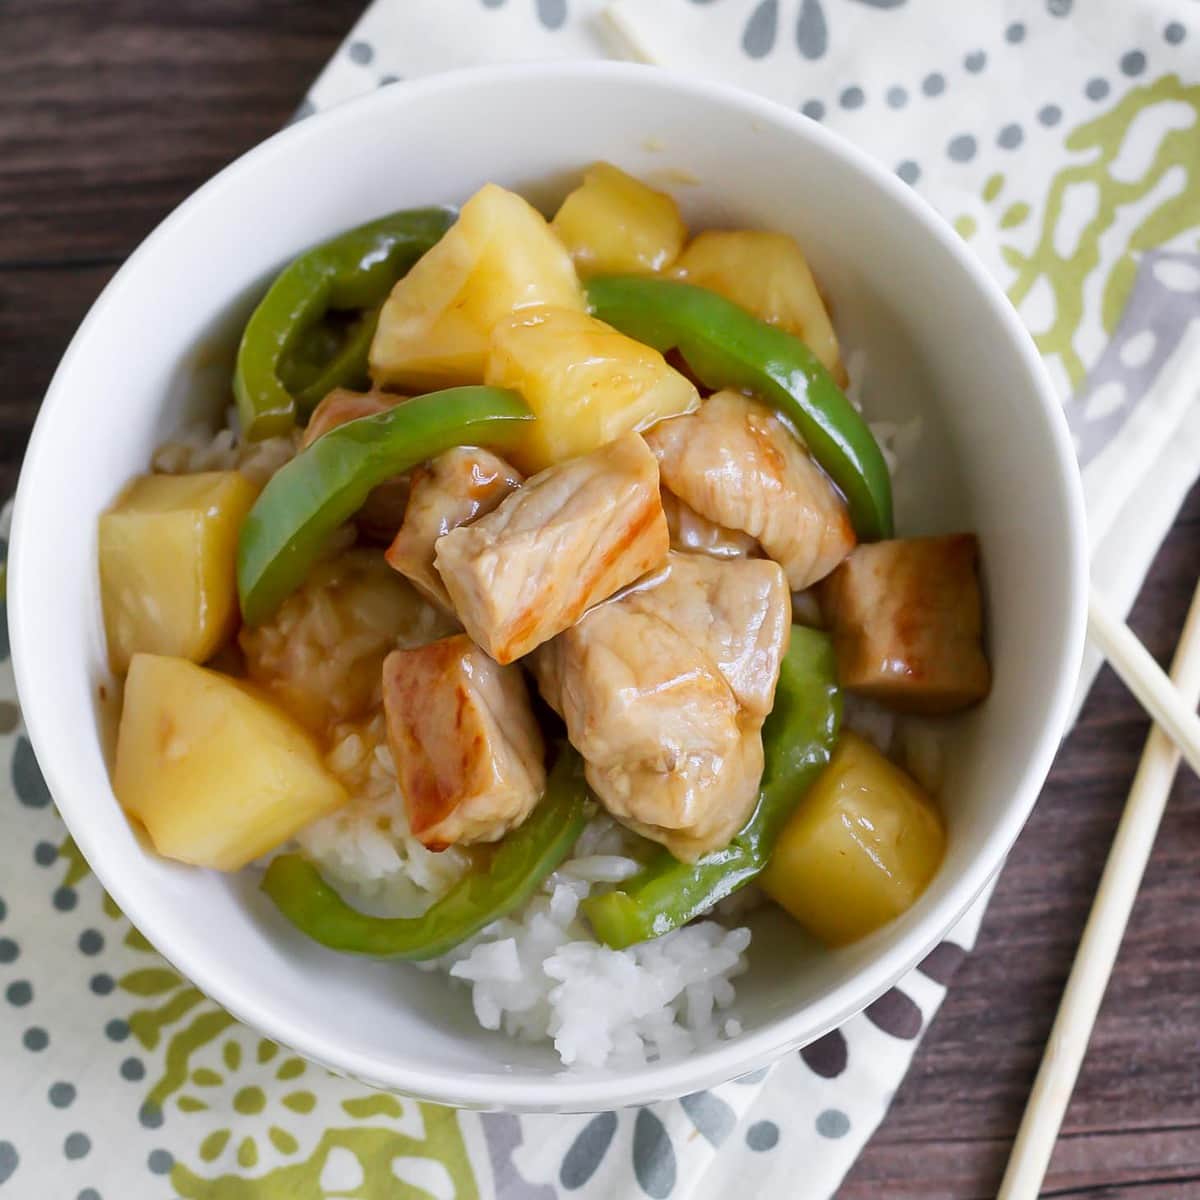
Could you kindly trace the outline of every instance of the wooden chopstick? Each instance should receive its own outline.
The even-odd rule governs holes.
[[[1200,776],[1200,719],[1197,715],[1195,696],[1188,702],[1129,628],[1112,614],[1103,598],[1092,588],[1089,597],[1089,637],[1106,657],[1118,675],[1155,721],[1174,741],[1192,770]]]
[[[998,1200],[1036,1200],[1070,1099],[1151,851],[1180,759],[1180,746],[1156,724],[1151,730],[1120,821],[998,1195]],[[1171,667],[1174,699],[1194,709],[1200,697],[1200,588],[1198,584]]]

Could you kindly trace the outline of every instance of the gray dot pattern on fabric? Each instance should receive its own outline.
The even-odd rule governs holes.
[[[752,1124],[746,1131],[745,1140],[748,1147],[752,1150],[758,1152],[765,1152],[774,1148],[779,1140],[779,1129],[775,1122],[768,1120],[761,1120]]]
[[[61,912],[70,912],[77,906],[77,894],[72,887],[61,886],[53,892],[52,902],[55,909]]]
[[[824,103],[818,99],[810,99],[804,103],[801,109],[802,114],[812,119],[818,121],[822,120],[826,111]]]
[[[844,1072],[848,1063],[848,1045],[844,1034],[836,1029],[799,1050],[801,1058],[814,1073],[823,1078],[830,1079],[835,1078]]]
[[[1040,109],[1037,115],[1040,123],[1048,127],[1052,127],[1058,124],[1062,117],[1062,110],[1058,105],[1052,104],[1047,104]]]
[[[95,1188],[88,1187],[78,1193],[76,1200],[102,1200],[101,1195]]]
[[[1171,45],[1177,45],[1183,42],[1186,36],[1186,29],[1181,23],[1172,21],[1165,28],[1163,34],[1164,40]]]
[[[953,161],[965,163],[974,158],[977,150],[977,143],[973,135],[967,134],[960,134],[951,139],[947,148],[948,155]]]
[[[869,1021],[885,1033],[902,1040],[913,1040],[919,1035],[923,1021],[921,1010],[908,994],[895,986],[884,993],[863,1011]]]
[[[733,1080],[734,1084],[745,1086],[755,1085],[762,1081],[769,1073],[771,1067],[763,1067],[756,1070],[740,1076]]]
[[[62,1109],[68,1107],[74,1100],[76,1096],[75,1086],[67,1082],[61,1081],[52,1084],[48,1092],[49,1101],[54,1107]]]
[[[559,28],[565,23],[567,16],[567,7],[566,0],[537,0],[536,9],[539,19],[544,27],[550,30],[555,30]]]
[[[101,972],[93,975],[89,983],[89,987],[92,992],[99,996],[105,996],[111,994],[115,987],[115,983],[110,974]]]
[[[828,31],[824,13],[820,0],[802,0],[795,31],[796,43],[801,55],[808,60],[817,60],[825,54],[828,43]]]
[[[774,46],[776,37],[778,20],[778,0],[760,0],[747,21],[742,38],[742,47],[746,55],[757,60],[769,54]]]
[[[31,982],[25,980],[17,980],[8,985],[5,995],[8,1003],[15,1007],[22,1007],[27,1005],[32,1001],[33,993]]]
[[[169,1173],[175,1161],[169,1151],[160,1148],[152,1151],[148,1154],[147,1164],[150,1171],[155,1174],[162,1175]]]
[[[676,1164],[674,1152],[670,1139],[660,1119],[649,1108],[640,1108],[637,1113],[634,1128],[633,1153],[633,1164],[635,1176],[643,1191],[653,1200],[665,1200],[673,1190],[676,1179]]]
[[[825,1109],[816,1117],[816,1131],[823,1137],[831,1139],[841,1138],[849,1132],[850,1126],[849,1118],[843,1111],[836,1109]]]
[[[114,1042],[119,1043],[125,1041],[128,1037],[130,1033],[130,1028],[127,1022],[118,1018],[114,1018],[107,1022],[105,1026],[105,1034],[108,1039]]]
[[[18,944],[10,937],[0,938],[0,964],[9,964],[15,961],[19,957],[20,951]]]
[[[591,1179],[607,1152],[616,1132],[618,1121],[615,1113],[605,1111],[591,1118],[571,1143],[560,1167],[559,1180],[564,1188],[575,1190],[582,1187]]]
[[[34,1026],[27,1029],[23,1035],[22,1041],[25,1047],[32,1052],[40,1052],[46,1049],[50,1040],[47,1031],[39,1026]]]
[[[154,1102],[148,1101],[140,1107],[138,1114],[139,1123],[145,1128],[154,1129],[161,1127],[164,1119],[161,1107]]]
[[[1132,77],[1142,74],[1146,67],[1146,56],[1141,50],[1131,50],[1123,55],[1120,60],[1120,70],[1127,76]]]
[[[1096,77],[1087,82],[1085,89],[1085,95],[1090,99],[1096,101],[1102,100],[1108,95],[1110,88],[1109,84],[1104,78]]]
[[[921,89],[927,97],[935,97],[942,94],[946,88],[946,81],[944,75],[939,72],[931,72],[922,80]]]
[[[1046,6],[1050,15],[1057,17],[1063,17],[1070,14],[1073,4],[1073,0],[1047,0]]]
[[[19,1155],[16,1148],[10,1140],[0,1140],[0,1184],[5,1183],[15,1172],[19,1164]]]
[[[1010,123],[1002,128],[997,135],[997,145],[1004,149],[1014,149],[1021,145],[1023,138],[1023,132],[1021,126],[1015,123]]]
[[[959,945],[950,941],[943,941],[933,948],[918,965],[917,970],[927,977],[944,986],[948,986],[954,974],[965,959],[966,951]]]
[[[52,866],[58,856],[58,849],[52,842],[42,841],[35,846],[34,855],[34,860],[37,865],[44,867]]]
[[[1026,26],[1021,22],[1013,22],[1006,28],[1004,36],[1006,41],[1011,44],[1020,44],[1025,40],[1026,34]]]
[[[144,1065],[139,1058],[131,1056],[122,1061],[120,1065],[120,1075],[129,1082],[136,1082],[142,1080],[146,1073]]]
[[[914,160],[904,160],[896,167],[896,173],[900,179],[911,186],[917,182],[920,176],[920,167]]]
[[[683,1096],[679,1102],[697,1130],[712,1146],[718,1147],[725,1141],[736,1125],[737,1119],[733,1109],[722,1099],[708,1090]]]
[[[842,108],[852,110],[862,107],[865,101],[865,95],[861,87],[852,84],[840,93],[839,102]]]
[[[91,957],[97,954],[104,948],[104,940],[102,934],[96,929],[87,929],[82,932],[78,940],[78,945],[80,952]]]
[[[20,802],[27,807],[38,809],[47,807],[50,803],[50,795],[28,739],[23,736],[19,736],[13,756],[11,770],[14,789]]]
[[[888,106],[895,109],[903,108],[908,101],[908,92],[904,87],[897,85],[888,88],[885,96],[885,100]]]
[[[977,50],[967,54],[963,64],[965,69],[969,72],[975,74],[982,72],[986,65],[987,59],[986,53],[982,50]]]
[[[64,1142],[64,1154],[68,1159],[77,1160],[86,1156],[91,1148],[91,1142],[86,1134],[76,1131],[68,1135]]]
[[[347,51],[349,59],[359,65],[367,65],[371,63],[374,57],[374,49],[369,43],[362,41],[355,41],[350,44]]]

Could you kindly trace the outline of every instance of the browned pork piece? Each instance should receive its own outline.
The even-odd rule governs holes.
[[[441,536],[494,510],[508,494],[521,485],[524,477],[508,463],[485,449],[463,446],[448,450],[413,473],[411,491],[401,526],[385,555],[388,564],[409,579],[422,594],[446,610],[452,609],[450,599],[440,576],[434,568],[435,543]]]
[[[420,648],[392,651],[383,664],[383,697],[388,739],[413,834],[428,848],[443,849],[449,845],[496,841],[527,818],[545,788],[544,748],[520,667],[500,666],[461,633]]]
[[[541,472],[509,496],[493,512],[438,539],[434,561],[460,620],[470,636],[500,663],[510,663],[574,624],[585,611],[665,560],[669,538],[660,498],[657,463],[640,436],[631,433],[589,453]]]
[[[325,433],[334,428],[359,418],[376,415],[394,407],[407,397],[374,390],[366,393],[357,392],[344,388],[334,388],[314,408],[304,429],[301,448],[306,448]]]
[[[956,711],[985,698],[990,686],[990,672],[982,647],[982,605],[976,567],[979,547],[973,533],[904,539],[862,545],[821,585],[822,607],[833,632],[840,681],[845,687],[904,711],[935,715]]]
[[[719,558],[747,557],[758,552],[759,548],[755,539],[742,531],[725,528],[703,517],[664,487],[661,497],[670,535],[671,548],[678,551],[707,554]]]
[[[695,413],[659,422],[644,437],[658,459],[663,485],[704,518],[757,540],[765,553],[784,568],[792,590],[801,590],[828,574],[854,548],[855,536],[844,501],[795,436],[768,408],[733,391],[715,393]]]
[[[305,449],[331,429],[363,417],[376,415],[392,408],[404,401],[407,397],[377,390],[362,393],[343,388],[334,388],[318,403],[305,426],[300,449]],[[374,488],[357,514],[355,521],[361,532],[373,542],[389,542],[403,519],[409,495],[409,476],[402,473]]]
[[[753,809],[763,766],[760,726],[770,708],[789,634],[790,597],[783,571],[770,560],[727,560],[672,553],[666,566],[591,612],[533,656],[534,667],[543,696],[565,719],[570,740],[584,758],[588,782],[610,813],[688,862],[727,843]]]

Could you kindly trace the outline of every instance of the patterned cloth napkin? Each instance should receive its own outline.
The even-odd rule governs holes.
[[[384,84],[462,64],[561,57],[633,56],[746,86],[824,122],[874,155],[937,207],[994,273],[1034,334],[1066,406],[1085,476],[1097,584],[1124,611],[1200,465],[1200,59],[1195,5],[1181,0],[1018,0],[967,7],[954,0],[583,0],[376,0],[314,86],[299,116]],[[464,1114],[377,1092],[327,1074],[240,1026],[167,966],[105,896],[64,833],[22,729],[0,625],[0,760],[9,765],[0,792],[0,1200],[135,1200],[140,1197],[282,1200],[325,1197],[545,1200],[567,1197],[829,1197],[883,1115],[959,961],[975,939],[982,903],[916,971],[844,1028],[766,1071],[681,1100],[624,1112],[567,1117]]]

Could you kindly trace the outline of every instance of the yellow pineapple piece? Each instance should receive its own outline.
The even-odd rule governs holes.
[[[494,184],[486,184],[463,207],[456,223],[397,283],[383,306],[369,356],[371,374],[376,383],[421,391],[482,381],[488,335],[499,321],[521,311],[547,305],[584,311],[585,300],[568,253],[540,214],[521,197]]]
[[[673,197],[652,188],[609,163],[598,162],[585,172],[583,183],[565,198],[550,226],[567,247],[581,275],[657,272],[672,264],[682,249],[688,232]]]
[[[843,731],[830,762],[793,812],[758,883],[810,933],[833,946],[855,941],[906,911],[919,897],[938,868],[945,851],[945,828],[936,806],[913,779],[857,734]]]
[[[672,274],[685,281],[717,292],[769,323],[778,325],[803,340],[842,387],[847,381],[835,331],[807,261],[795,240],[785,234],[761,231],[705,231],[693,239],[676,262]]]
[[[547,308],[502,321],[493,331],[487,359],[486,383],[518,390],[537,418],[509,459],[528,474],[591,451],[627,433],[646,429],[661,419],[694,410],[700,403],[694,384],[666,363],[662,354],[582,312]]]
[[[247,684],[179,658],[137,653],[130,664],[118,735],[113,789],[125,810],[144,825],[158,853],[181,862],[228,871],[236,870],[291,838],[302,826],[345,803],[349,795],[325,767],[316,743],[300,726]]]
[[[110,661],[114,672],[123,673],[136,652],[169,654],[201,662],[215,654],[237,625],[236,548],[241,523],[256,498],[256,487],[237,471],[177,475],[146,475],[135,480],[99,522],[99,559],[102,603]]]

